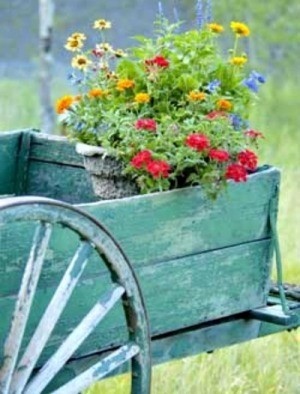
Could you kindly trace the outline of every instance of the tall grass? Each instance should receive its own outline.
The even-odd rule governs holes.
[[[288,394],[300,394],[300,330],[264,338],[251,342],[219,350],[211,355],[204,354],[171,362],[154,368],[152,394]],[[262,91],[260,102],[255,109],[252,121],[254,127],[265,133],[266,137],[261,149],[262,163],[270,163],[282,169],[282,180],[279,223],[279,230],[283,256],[285,281],[300,283],[300,206],[299,202],[300,188],[300,161],[299,148],[300,102],[299,87],[287,82],[282,87],[276,82],[267,85]],[[5,130],[29,127],[39,128],[39,117],[37,87],[35,83],[24,81],[0,81],[0,130]],[[124,375],[119,377],[100,382],[88,390],[88,394],[108,393],[113,394],[123,394],[129,392],[129,377]],[[58,82],[55,86],[54,96],[58,96],[67,91],[63,83]]]

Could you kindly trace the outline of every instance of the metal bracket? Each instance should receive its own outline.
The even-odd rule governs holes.
[[[281,305],[274,305],[272,306],[268,306],[252,310],[246,315],[250,318],[265,322],[267,322],[279,325],[288,326],[297,324],[300,318],[295,314],[286,314],[283,310]]]

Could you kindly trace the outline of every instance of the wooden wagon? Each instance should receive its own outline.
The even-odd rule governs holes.
[[[276,222],[280,176],[277,169],[266,166],[250,176],[247,184],[230,184],[227,193],[214,202],[206,199],[199,187],[100,202],[93,193],[90,180],[73,145],[63,138],[51,137],[30,130],[0,134],[0,313],[0,393],[77,393],[95,381],[107,375],[131,370],[133,394],[150,393],[151,365],[227,346],[300,326],[300,304],[298,287],[287,289],[283,286]],[[275,250],[278,282],[270,296],[270,275]]]

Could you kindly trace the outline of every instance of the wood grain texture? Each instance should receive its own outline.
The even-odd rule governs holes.
[[[12,389],[16,394],[21,393],[27,382],[33,369],[43,350],[45,345],[53,331],[58,320],[67,304],[68,301],[86,265],[92,249],[88,242],[82,242],[64,275],[53,296],[34,333],[31,338],[29,343],[19,363],[18,367],[13,376]]]
[[[21,135],[19,139],[19,145],[17,155],[17,165],[15,181],[15,193],[18,195],[25,195],[27,190],[28,172],[29,161],[30,147],[32,135],[33,134],[24,132]]]
[[[69,335],[55,353],[51,357],[39,372],[29,384],[25,392],[34,394],[42,392],[48,384],[58,372],[63,367],[73,354],[75,351],[85,340],[105,316],[114,306],[120,299],[124,293],[125,289],[120,286],[117,286],[104,295],[89,312],[80,323]],[[16,386],[20,391],[15,394],[21,394],[20,385],[16,383]],[[90,384],[95,380],[91,374],[90,379]],[[76,387],[73,387],[73,392],[77,393]],[[106,359],[101,363],[109,364]],[[65,393],[71,392],[66,389]]]
[[[261,322],[251,319],[243,318],[243,314],[197,325],[161,336],[152,337],[152,361],[154,365],[168,362],[172,360],[195,355],[206,352],[211,352],[220,348],[226,347],[285,331],[286,327],[265,322]],[[54,390],[58,382],[62,384],[74,377],[97,362],[105,356],[106,352],[102,352],[82,359],[71,361],[57,377],[57,382],[50,388]],[[294,308],[294,312],[298,317],[298,323],[295,323],[288,327],[290,329],[295,329],[300,326],[300,302],[296,308],[295,303],[290,303]],[[123,373],[127,371],[124,367],[119,369],[114,373]],[[278,298],[276,302],[280,302]]]
[[[17,167],[17,158],[19,143],[20,138],[22,133],[18,131],[17,132],[9,133],[8,132],[0,133],[0,194],[15,194],[15,183]]]
[[[98,318],[102,318],[107,313],[114,302],[122,295],[121,314],[126,321],[122,328],[126,333],[126,338],[135,343],[139,350],[132,355],[132,393],[136,394],[149,392],[151,372],[149,334],[148,322],[141,293],[133,270],[119,246],[108,232],[91,217],[68,204],[42,198],[31,197],[9,198],[0,202],[0,224],[2,228],[1,235],[6,225],[10,226],[15,222],[33,222],[50,223],[64,228],[71,233],[75,234],[79,243],[84,240],[93,245],[93,251],[99,255],[98,262],[101,266],[101,256],[108,272],[103,285],[111,287],[111,281],[121,286],[122,292],[117,294],[106,294],[97,308],[92,308],[88,314],[72,314],[77,320],[77,330],[70,326],[70,321],[65,322],[63,330],[67,330],[68,340],[74,339],[73,335],[84,340],[84,336],[76,333],[88,326],[88,332],[94,329]],[[35,324],[28,323],[26,329],[32,332],[26,338],[24,346],[30,337],[41,317],[53,294],[55,302],[60,299],[56,295],[67,290],[65,286],[59,287],[55,294],[56,286],[48,292],[49,297],[42,307],[42,300],[45,300],[45,289],[42,285],[40,294],[36,294],[35,300],[37,307],[33,306],[31,316],[37,319]],[[87,250],[83,245],[74,256],[74,263],[67,276],[66,287],[72,287],[72,280],[79,276],[84,261],[91,248]],[[88,303],[92,300],[89,294],[85,294],[86,298],[82,297],[78,298],[72,293],[77,303],[89,308]],[[64,341],[65,335],[60,337],[61,328],[58,324],[53,334],[53,338],[59,339],[58,346]],[[57,309],[51,312],[55,324],[55,314],[60,313],[60,305]],[[6,298],[14,304],[16,296]],[[91,374],[90,378],[96,379],[98,375]],[[10,320],[10,311],[4,315]],[[80,343],[76,343],[72,349],[76,349]],[[52,324],[50,315],[48,325]],[[60,283],[60,274],[56,281]],[[1,364],[4,360],[0,356]],[[61,283],[66,282],[64,277]],[[45,331],[47,336],[48,326]],[[6,337],[7,333],[0,340]],[[65,302],[64,298],[61,303]],[[92,303],[92,307],[96,304]]]
[[[271,198],[276,195],[279,181],[279,171],[273,168],[248,177],[249,181],[245,184],[230,184],[227,191],[216,201],[209,200],[203,194],[200,187],[189,188],[168,192],[109,201],[105,201],[81,206],[106,225],[111,232],[115,235],[127,254],[131,262],[137,265],[153,264],[158,261],[162,261],[260,239],[270,236],[269,215],[269,207]]]
[[[28,173],[27,194],[53,198],[74,204],[77,204],[83,201],[91,202],[99,199],[94,195],[90,179],[84,168],[68,166],[60,164],[31,160],[30,159]]]
[[[43,134],[37,134],[32,136],[32,144],[30,152],[30,157],[32,160],[74,166],[83,167],[83,160],[81,156],[76,153],[75,148],[75,143],[71,144],[67,138],[61,137],[50,136]]]
[[[182,258],[157,264],[152,266],[141,267],[136,270],[143,292],[151,324],[152,335],[162,334],[210,320],[244,311],[263,305],[266,301],[264,296],[268,281],[264,267],[269,265],[269,240],[265,240],[207,253]],[[61,319],[55,336],[51,337],[43,357],[49,356],[58,345],[63,337],[78,324],[79,319],[92,304],[97,301],[97,297],[108,289],[109,278],[99,271],[98,276],[94,271],[89,273],[87,266],[87,271],[71,299],[67,309]],[[126,339],[125,323],[122,316],[121,309],[115,308],[102,324],[82,347],[76,356],[89,353],[95,350],[112,346],[123,343]],[[41,280],[37,295],[38,302],[33,305],[35,313],[32,317],[27,334],[29,338],[37,323],[42,311],[55,290],[51,282],[46,285],[43,281],[44,276]],[[0,308],[5,316],[9,316],[14,302],[13,295],[0,298]],[[50,274],[54,280],[61,274],[53,269]],[[46,260],[45,267],[52,265]],[[3,325],[7,326],[4,318]],[[0,333],[0,340],[4,333]]]
[[[14,369],[17,361],[26,326],[28,325],[28,319],[42,268],[46,251],[51,234],[51,228],[48,224],[42,223],[37,227],[27,263],[25,269],[13,314],[11,321],[11,327],[6,339],[3,338],[4,346],[3,363],[0,370],[0,389],[1,393],[5,394],[9,393],[10,386]]]

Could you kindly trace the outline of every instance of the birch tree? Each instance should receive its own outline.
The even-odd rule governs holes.
[[[54,6],[53,0],[39,0],[39,25],[40,47],[40,63],[39,88],[40,94],[41,116],[41,125],[42,131],[48,134],[53,133],[54,127],[54,113],[51,98],[52,67],[53,63],[52,52],[52,38],[53,28]]]

